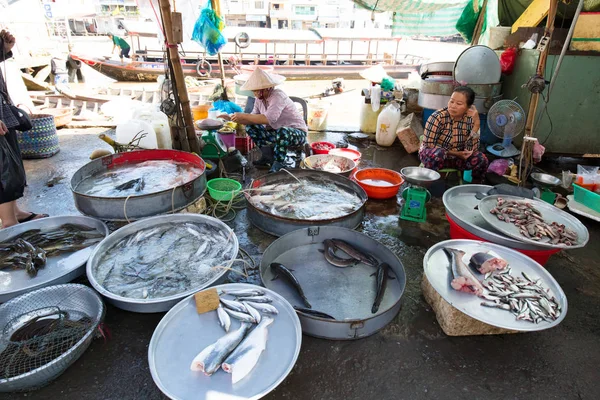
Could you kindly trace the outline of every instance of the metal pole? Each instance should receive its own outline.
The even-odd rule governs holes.
[[[553,88],[559,72],[563,59],[568,48],[570,44],[574,31],[578,18],[582,10],[584,4],[584,0],[580,0],[574,16],[566,39],[553,74],[550,83],[548,91],[548,98],[549,98]]]
[[[223,90],[223,96],[222,96],[224,100],[228,100],[227,97],[227,93],[225,83],[225,72],[224,65],[221,52],[219,51],[217,54],[220,71],[221,77],[221,82]],[[220,3],[219,0],[211,0],[211,5],[216,14],[220,17],[221,17],[220,7]]]

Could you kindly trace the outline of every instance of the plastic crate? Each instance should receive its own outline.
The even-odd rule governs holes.
[[[253,142],[249,136],[245,136],[247,137],[236,137],[235,140],[235,145],[236,149],[240,151],[241,154],[245,155],[249,153],[254,147],[254,143]]]
[[[600,212],[600,195],[595,193],[580,186],[576,184],[573,184],[574,190],[574,200],[577,202],[582,204],[595,211]]]

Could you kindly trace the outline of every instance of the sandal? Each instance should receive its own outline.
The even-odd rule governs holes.
[[[50,217],[49,216],[48,214],[38,214],[31,212],[29,216],[25,218],[21,219],[18,219],[19,224],[20,223],[24,223],[29,222],[35,219],[36,219],[36,217],[40,216],[42,217],[38,219]]]

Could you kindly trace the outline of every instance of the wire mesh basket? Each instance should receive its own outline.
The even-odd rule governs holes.
[[[67,284],[47,287],[21,295],[0,306],[0,392],[10,392],[31,390],[46,385],[65,371],[67,367],[77,360],[89,346],[104,315],[104,306],[99,296],[89,287],[77,284]]]

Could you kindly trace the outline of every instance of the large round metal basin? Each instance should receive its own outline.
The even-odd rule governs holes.
[[[80,168],[73,176],[71,180],[71,187],[76,207],[82,214],[106,220],[117,221],[129,221],[181,210],[198,200],[204,193],[206,189],[205,163],[200,157],[192,153],[173,150],[141,150],[110,155],[94,160]],[[103,173],[115,168],[152,160],[167,160],[188,163],[202,170],[202,174],[190,181],[167,190],[137,196],[119,197],[104,197],[89,195],[78,191],[78,185],[88,177]]]
[[[320,226],[336,226],[351,229],[357,228],[363,221],[365,210],[365,204],[368,199],[367,195],[363,188],[355,182],[341,175],[326,172],[296,169],[290,171],[297,179],[319,180],[323,179],[333,183],[342,189],[355,194],[360,198],[362,204],[359,208],[352,212],[341,217],[329,219],[315,219],[311,220],[287,218],[275,215],[255,207],[249,200],[247,203],[247,215],[251,223],[262,231],[275,236],[281,236],[298,229]],[[297,181],[287,172],[283,171],[266,175],[253,180],[250,185],[250,189],[257,189],[262,186],[280,183],[292,183]],[[248,190],[245,194],[247,198],[251,197]]]

